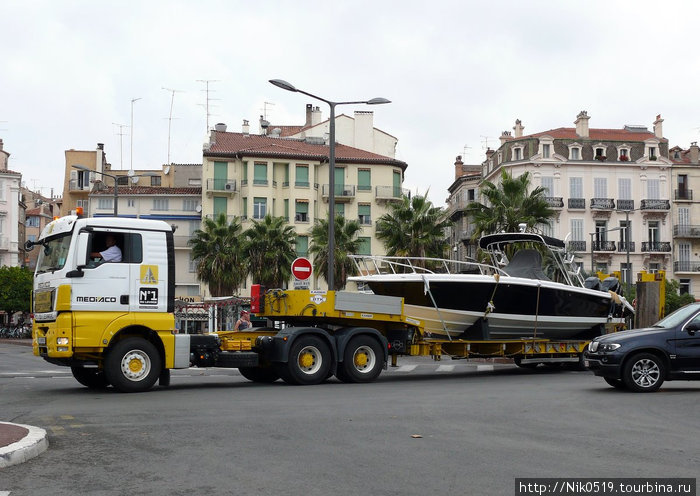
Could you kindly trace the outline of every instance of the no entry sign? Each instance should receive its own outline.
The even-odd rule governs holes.
[[[310,278],[312,271],[312,267],[311,263],[308,259],[303,257],[299,257],[294,260],[291,266],[292,275],[298,280],[306,280]]]

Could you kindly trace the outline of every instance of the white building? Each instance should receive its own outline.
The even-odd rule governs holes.
[[[10,154],[4,148],[2,139],[0,139],[0,266],[20,266],[23,262],[23,252],[20,248],[25,239],[20,239],[20,223],[24,224],[24,209],[20,207],[20,197],[21,173],[13,171],[8,169],[8,161]]]

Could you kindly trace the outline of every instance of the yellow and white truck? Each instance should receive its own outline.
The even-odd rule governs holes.
[[[518,365],[535,366],[540,363],[578,362],[587,341],[552,341],[545,339],[492,340],[432,339],[424,333],[422,322],[404,315],[402,298],[347,292],[296,290],[267,290],[254,285],[251,310],[259,318],[268,318],[269,327],[195,335],[177,333],[174,314],[175,269],[172,227],[163,221],[127,218],[82,218],[72,214],[52,221],[42,232],[38,241],[27,243],[27,248],[40,248],[32,294],[34,354],[54,364],[70,367],[76,380],[91,389],[112,386],[123,393],[149,390],[154,384],[169,385],[171,369],[195,367],[235,367],[244,377],[257,382],[272,382],[280,378],[289,384],[308,385],[322,382],[334,375],[343,382],[371,382],[390,364],[396,365],[398,356],[431,356],[438,361],[444,355],[454,358],[513,358]],[[104,249],[107,236],[114,238],[123,255],[120,262],[105,262],[92,256]]]

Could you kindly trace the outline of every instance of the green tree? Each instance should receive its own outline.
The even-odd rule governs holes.
[[[389,206],[390,211],[377,219],[376,237],[384,243],[388,255],[392,256],[441,258],[445,256],[445,252],[449,245],[449,241],[445,238],[445,229],[451,225],[444,209],[434,206],[427,198],[427,192],[425,196],[416,195],[411,198],[403,196],[400,202],[393,203]]]
[[[296,237],[295,229],[286,223],[286,219],[282,217],[273,217],[268,215],[259,222],[254,221],[253,226],[244,233],[246,239],[245,250],[248,266],[248,270],[254,283],[258,283],[268,288],[281,288],[285,282],[291,278],[291,264],[296,257],[294,246]]]
[[[473,239],[477,239],[483,235],[501,232],[519,232],[519,225],[524,223],[527,231],[532,231],[537,225],[547,224],[554,215],[554,211],[546,201],[546,190],[542,187],[535,187],[529,194],[530,182],[530,175],[527,171],[515,179],[503,168],[500,184],[495,184],[486,180],[481,187],[481,193],[487,203],[471,202],[467,207],[468,212],[472,217],[475,227]]]
[[[677,280],[673,280],[665,279],[665,315],[667,315],[679,308],[695,301],[695,297],[689,293],[683,294],[679,294],[680,282]]]
[[[32,288],[33,275],[27,268],[2,266],[0,269],[0,309],[11,315],[16,312],[28,312],[30,309],[30,299]]]
[[[350,254],[355,254],[359,251],[360,243],[358,236],[362,229],[358,220],[347,220],[343,215],[336,215],[334,226],[335,237],[334,264],[334,285],[336,290],[341,289],[345,286],[347,277],[355,274],[355,265],[349,257]],[[311,233],[311,243],[308,251],[313,257],[315,270],[327,281],[328,253],[328,219],[318,219],[312,228]]]
[[[245,265],[243,246],[242,230],[239,218],[234,218],[229,224],[225,213],[220,213],[216,219],[204,218],[202,222],[202,229],[196,230],[188,243],[192,249],[192,258],[196,261],[198,278],[209,286],[209,290],[212,296],[230,296],[236,294],[238,289],[245,280],[247,269]]]

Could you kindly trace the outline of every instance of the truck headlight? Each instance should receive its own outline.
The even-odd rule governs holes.
[[[65,337],[58,337],[57,340],[57,345],[68,345],[69,341],[69,338]]]
[[[603,352],[611,352],[617,349],[622,345],[618,343],[600,343],[598,347],[598,351]]]

